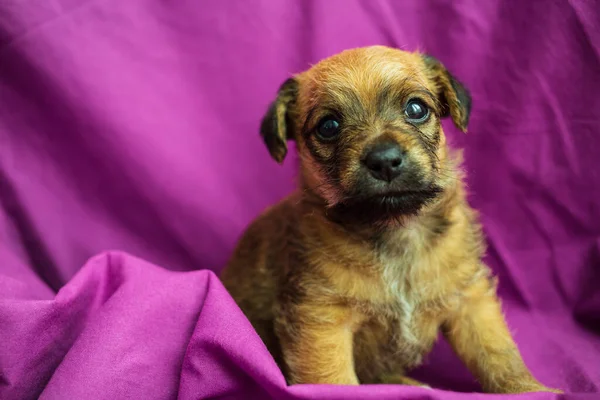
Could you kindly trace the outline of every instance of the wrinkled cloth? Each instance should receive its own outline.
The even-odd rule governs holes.
[[[409,0],[401,1],[230,1],[4,0],[0,2],[0,399],[210,399],[459,399],[487,397],[465,368],[442,339],[414,377],[431,384],[435,390],[389,385],[340,386],[298,385],[289,387],[258,336],[217,278],[244,227],[263,209],[294,189],[297,160],[292,150],[282,167],[270,159],[258,134],[259,121],[281,82],[320,59],[347,48],[377,44],[427,52],[442,61],[470,90],[474,101],[468,135],[462,135],[447,121],[443,125],[454,146],[463,148],[471,204],[479,210],[489,246],[486,261],[498,276],[505,314],[527,365],[544,384],[566,390],[565,398],[599,398],[600,362],[600,8],[594,0],[551,0],[542,2]],[[522,398],[556,398],[555,394],[526,394]]]

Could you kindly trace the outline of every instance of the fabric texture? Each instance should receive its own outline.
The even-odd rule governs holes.
[[[600,8],[595,0],[514,1],[510,0],[298,1],[4,0],[0,2],[0,399],[366,399],[447,399],[488,398],[467,371],[442,340],[414,376],[433,385],[434,391],[403,386],[367,385],[359,387],[304,385],[288,387],[268,352],[215,274],[222,268],[243,228],[264,208],[294,189],[297,159],[291,151],[282,168],[270,159],[258,134],[259,121],[280,84],[293,73],[346,48],[376,44],[425,51],[442,61],[473,93],[473,109],[468,135],[459,134],[447,121],[444,128],[456,147],[464,147],[471,202],[480,212],[489,247],[486,261],[497,275],[506,316],[527,365],[544,384],[566,390],[565,399],[599,399],[600,365]],[[526,394],[522,398],[556,398],[554,394]]]

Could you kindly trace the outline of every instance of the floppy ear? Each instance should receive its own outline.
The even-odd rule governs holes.
[[[298,82],[293,78],[288,78],[280,87],[276,99],[270,105],[262,121],[260,131],[264,141],[271,155],[277,162],[281,163],[287,154],[287,145],[286,141],[294,139],[294,124],[291,115],[295,106],[298,89]]]
[[[471,108],[471,97],[465,86],[450,74],[440,61],[428,55],[424,55],[423,58],[432,78],[437,86],[437,94],[442,106],[442,117],[451,116],[454,123],[461,131],[466,132]]]

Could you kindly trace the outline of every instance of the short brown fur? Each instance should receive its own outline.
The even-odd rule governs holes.
[[[508,393],[552,390],[539,383],[527,369],[505,323],[496,293],[496,283],[482,260],[484,244],[476,214],[466,202],[460,154],[449,149],[439,119],[448,114],[461,130],[466,131],[470,106],[466,90],[433,58],[379,46],[345,51],[321,62],[285,83],[263,122],[262,133],[273,157],[281,162],[287,153],[286,139],[296,140],[301,162],[300,188],[280,203],[266,210],[245,232],[221,278],[269,349],[291,383],[324,383],[347,384],[370,383],[417,384],[404,373],[419,364],[434,343],[440,330],[487,392]],[[393,141],[409,153],[411,165],[418,166],[419,183],[435,184],[440,194],[420,205],[416,213],[390,212],[371,221],[355,219],[357,213],[338,213],[339,206],[352,199],[352,193],[363,182],[361,154],[380,141]],[[319,139],[314,133],[314,124],[333,110],[343,113],[344,130],[334,144]],[[419,96],[432,112],[428,121],[416,127],[406,123],[400,107],[410,96]]]

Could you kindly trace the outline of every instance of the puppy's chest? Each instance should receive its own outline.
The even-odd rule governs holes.
[[[362,276],[356,275],[352,283],[346,287],[346,294],[349,301],[353,302],[359,312],[370,318],[386,319],[399,328],[400,335],[404,341],[415,342],[425,325],[434,325],[438,317],[447,305],[448,292],[441,266],[434,250],[426,248],[410,234],[399,237],[378,247],[372,254],[367,266],[368,273]],[[360,271],[360,265],[355,267]]]
[[[377,273],[374,288],[378,294],[372,297],[370,304],[374,312],[381,313],[394,317],[398,317],[407,322],[413,320],[413,315],[420,306],[428,300],[427,292],[422,289],[421,277],[423,268],[430,268],[429,264],[425,266],[426,261],[419,259],[410,249],[400,254],[394,253],[378,253],[376,269]]]
[[[345,265],[335,273],[331,275],[332,281],[338,293],[350,302],[363,309],[367,314],[378,313],[396,314],[403,313],[411,313],[414,308],[425,299],[426,293],[419,289],[422,285],[418,284],[425,268],[430,268],[428,261],[419,256],[412,250],[407,248],[402,250],[394,251],[389,250],[372,252]]]
[[[375,271],[380,281],[381,292],[384,297],[384,301],[394,307],[407,308],[411,304],[421,303],[428,296],[421,281],[426,279],[438,267],[435,259],[432,255],[432,251],[426,248],[418,237],[416,233],[409,232],[389,238],[378,245],[373,253]],[[429,282],[435,284],[437,282]]]

